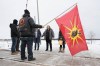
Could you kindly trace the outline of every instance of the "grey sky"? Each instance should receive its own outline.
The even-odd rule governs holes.
[[[100,0],[38,0],[39,2],[40,19],[40,21],[41,23],[39,24],[43,25],[50,21],[50,20],[54,18],[65,10],[71,6],[76,3],[78,3],[78,7],[80,16],[84,31],[86,38],[89,38],[89,34],[91,31],[94,32],[95,36],[95,38],[100,38],[100,33],[99,35],[100,29],[99,30],[100,21],[99,23],[100,19],[99,21],[100,17]],[[21,17],[23,15],[26,3],[26,0],[0,0],[1,1],[0,4],[0,39],[3,38],[10,38],[10,33],[9,24],[13,22],[11,21],[16,18],[17,19],[19,20]],[[36,0],[29,0],[28,5],[28,9],[31,13],[31,15],[34,19],[34,16],[36,16],[36,22],[37,20],[37,13],[36,4]],[[57,37],[58,33],[58,27],[55,21],[54,20],[51,24],[50,22],[50,26],[54,29],[56,37]],[[42,30],[42,32],[43,32],[45,28],[40,30]]]

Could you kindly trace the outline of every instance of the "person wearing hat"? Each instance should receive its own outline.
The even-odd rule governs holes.
[[[36,58],[33,58],[33,52],[32,51],[33,47],[32,49],[33,43],[33,39],[34,35],[33,34],[35,33],[34,29],[37,28],[44,28],[42,27],[44,26],[35,24],[34,20],[33,19],[30,15],[30,12],[26,9],[25,11],[24,9],[24,14],[22,18],[20,19],[19,24],[19,28],[21,39],[21,60],[23,60],[27,59],[26,55],[25,54],[25,47],[27,47],[28,51],[28,61],[36,60]]]
[[[11,50],[11,55],[15,55],[16,54],[16,50],[17,38],[19,37],[19,33],[17,29],[17,24],[18,22],[15,18],[13,21],[13,24],[10,24],[11,32],[12,45]]]

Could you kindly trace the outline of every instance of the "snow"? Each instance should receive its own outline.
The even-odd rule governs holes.
[[[100,58],[100,40],[93,40],[92,45],[90,40],[87,40],[87,44],[89,49],[89,51],[84,51],[77,54],[74,56],[82,56],[82,55],[87,57]],[[11,41],[0,41],[0,49],[3,49],[10,50],[11,46]],[[52,41],[53,53],[58,53],[59,49],[59,45],[57,40],[54,40]],[[45,51],[46,46],[46,42],[43,40],[42,39],[40,46],[40,50],[38,50],[42,52]],[[70,55],[69,49],[68,48],[66,43],[66,45],[65,54],[68,55]],[[34,48],[34,43],[33,45],[33,50]]]

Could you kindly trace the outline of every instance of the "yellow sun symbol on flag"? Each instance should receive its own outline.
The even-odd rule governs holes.
[[[70,28],[66,26],[65,27],[68,31],[69,29],[69,33],[66,34],[70,34],[69,35],[68,39],[69,37],[72,41],[72,46],[76,45],[74,44],[79,44],[78,41],[78,39],[81,39],[83,42],[83,40],[80,35],[81,34],[81,30],[78,26],[77,24],[76,26],[76,17],[74,18],[74,22],[73,24],[71,20],[69,20],[69,21],[71,25],[71,28]]]

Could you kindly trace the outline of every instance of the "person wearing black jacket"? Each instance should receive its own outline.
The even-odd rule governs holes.
[[[23,60],[27,59],[26,55],[25,54],[25,48],[27,45],[28,55],[28,61],[36,60],[36,58],[33,58],[33,54],[32,50],[33,46],[33,39],[34,35],[33,37],[35,31],[32,31],[36,28],[42,28],[44,27],[40,25],[36,25],[33,19],[30,15],[30,12],[26,9],[25,11],[24,9],[24,14],[22,18],[20,19],[19,24],[19,29],[21,37],[21,60]]]
[[[60,52],[64,52],[65,50],[65,40],[60,30],[59,32],[59,36],[58,40],[60,44],[59,51]]]
[[[17,38],[19,37],[19,33],[17,29],[17,22],[18,22],[15,18],[13,21],[13,24],[10,24],[11,32],[12,45],[11,50],[11,54],[14,55],[16,54],[16,50]]]
[[[35,35],[34,42],[35,43],[34,50],[36,50],[36,47],[38,51],[39,49],[39,45],[41,41],[40,39],[41,37],[41,33],[40,29],[36,29],[35,31]]]

